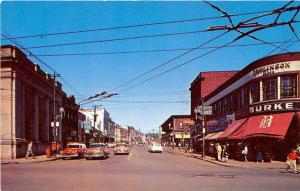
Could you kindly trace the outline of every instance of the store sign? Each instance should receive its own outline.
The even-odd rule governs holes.
[[[204,112],[204,115],[212,115],[212,106],[198,106],[194,111],[194,113],[198,114],[203,115]]]
[[[290,69],[291,68],[291,64],[288,62],[284,62],[282,63],[278,63],[265,66],[258,68],[253,70],[253,77],[256,78],[258,77],[270,75],[276,73],[283,72]]]
[[[298,102],[286,102],[284,103],[275,103],[263,104],[252,106],[249,109],[250,113],[255,113],[262,112],[273,111],[288,110],[299,109],[300,107]]]
[[[226,117],[222,117],[217,120],[213,120],[208,122],[207,125],[207,132],[210,133],[216,132],[224,130],[228,127],[229,123],[228,118]]]

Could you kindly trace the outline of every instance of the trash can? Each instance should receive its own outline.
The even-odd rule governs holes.
[[[47,158],[50,158],[52,155],[51,151],[51,147],[47,147],[46,150],[46,154]]]
[[[267,151],[264,155],[264,161],[267,162],[271,162],[272,160],[272,153],[268,152]]]

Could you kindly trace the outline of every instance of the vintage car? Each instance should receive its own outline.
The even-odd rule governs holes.
[[[155,152],[163,153],[161,152],[163,152],[163,148],[162,148],[161,144],[154,142],[150,144],[148,148],[148,151],[152,153]]]
[[[103,143],[92,143],[88,149],[86,149],[85,153],[85,157],[88,161],[88,159],[103,158],[104,160],[104,158],[108,158],[110,152],[109,151],[106,147],[107,146]]]
[[[61,151],[61,157],[63,160],[69,158],[82,158],[84,155],[84,153],[86,149],[86,145],[81,143],[68,143],[66,148],[65,149]]]
[[[107,146],[109,148],[114,148],[116,146],[115,143],[108,143]]]
[[[125,143],[117,143],[114,149],[114,154],[129,154],[129,149],[127,144]]]

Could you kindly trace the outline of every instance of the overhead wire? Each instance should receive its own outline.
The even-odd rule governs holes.
[[[183,51],[192,49],[192,47],[187,47],[189,48],[178,48],[162,49],[142,50],[125,51],[105,52],[96,52],[76,53],[67,53],[47,54],[38,54],[35,56],[44,57],[53,57],[72,56],[84,56],[103,55],[107,55],[126,54],[130,54],[147,53],[160,52],[164,52]],[[257,46],[266,45],[265,43],[261,42],[259,43],[250,43],[242,44],[230,45],[223,48],[245,47],[252,46]],[[290,42],[299,42],[300,40],[296,40],[288,39],[290,40],[282,41],[274,41],[269,43],[278,44],[282,44]],[[217,46],[207,46],[203,47],[197,48],[198,50],[209,49],[217,48]]]
[[[29,50],[26,48],[25,48],[17,42],[15,41],[17,40],[10,39],[8,36],[4,35],[1,31],[1,34],[4,38],[8,40],[14,44],[22,50],[26,51],[29,55],[30,56],[34,57],[36,59],[42,64],[52,71],[52,73],[53,71],[55,76],[55,73],[58,74],[54,68],[53,68],[45,62],[42,60],[37,56]],[[74,88],[68,83],[67,82],[61,75],[59,75],[60,77],[68,87],[74,90]]]
[[[160,73],[145,80],[135,85],[120,91],[119,93],[125,91],[126,91],[132,88],[140,85],[146,82],[162,75],[176,69],[193,61],[202,57],[203,56],[207,55],[207,53],[206,53],[201,56],[200,56],[176,66],[170,69]],[[123,83],[115,88],[113,89],[118,89],[138,79],[155,70],[161,67],[161,65],[160,65],[150,70],[149,70],[146,72],[140,75],[139,75],[131,80],[127,81],[128,82]],[[243,37],[243,36],[248,35],[257,31],[260,30],[265,29],[263,28],[258,28],[260,29],[249,30],[251,31],[244,34],[243,34],[236,38],[232,43]],[[231,43],[229,43],[217,48],[216,48],[211,51],[207,52],[209,53],[213,52],[219,49],[220,48],[224,48],[222,47],[227,46]],[[227,30],[226,32],[210,40],[214,40],[224,35],[231,30]],[[186,54],[194,50],[197,48],[204,46],[205,44],[203,46],[203,44],[197,47],[196,47],[190,51],[183,53]],[[276,25],[267,25],[267,26],[268,27],[272,27],[280,25],[285,25],[281,23],[280,24],[276,23]],[[165,64],[164,62],[163,65],[165,65],[169,63],[169,61]],[[266,14],[264,14],[264,16],[269,16]],[[267,27],[265,26],[263,26],[263,27]],[[257,18],[256,16],[255,18]],[[287,24],[286,22],[285,24]],[[172,59],[171,61],[173,61]]]
[[[19,39],[32,38],[39,37],[41,38],[49,36],[66,35],[71,34],[84,33],[91,32],[104,31],[113,30],[124,29],[142,27],[159,25],[172,24],[173,24],[189,22],[203,21],[208,20],[223,18],[226,17],[223,15],[221,16],[210,17],[202,18],[198,18],[179,20],[167,21],[159,22],[147,23],[141,24],[137,24],[122,26],[111,27],[103,28],[88,29],[84,30],[80,30],[61,32],[49,33],[43,34],[27,35],[12,37],[9,39]],[[243,16],[257,14],[272,12],[273,11],[256,11],[254,12],[241,13],[233,14],[229,15],[233,17],[239,16]]]
[[[101,40],[83,41],[79,42],[61,43],[56,44],[44,45],[27,47],[25,48],[29,49],[40,49],[58,47],[67,46],[82,45],[87,44],[102,43],[119,41],[123,41],[141,39],[148,38],[161,37],[170,36],[174,36],[183,35],[200,33],[205,32],[209,32],[206,30],[199,30],[195,31],[188,31],[184,32],[168,33],[152,35],[148,35],[136,36],[120,38],[107,39]]]
[[[138,75],[131,79],[123,83],[122,83],[111,90],[112,91],[113,91],[127,85],[128,84],[143,77],[152,72],[155,71],[160,68],[180,58],[189,53],[194,51],[203,46],[204,46],[209,43],[217,39],[222,37],[223,36],[229,32],[227,31],[209,40],[204,42],[197,46],[173,58],[154,67],[149,70],[146,71],[139,75]]]
[[[141,85],[151,80],[163,75],[181,67],[194,61],[202,57],[212,53],[233,43],[233,42],[237,41],[247,35],[248,34],[242,34],[230,42],[225,44],[226,45],[221,46],[218,48],[214,49],[194,58],[187,61],[183,63],[177,65],[169,69],[159,73],[136,84],[120,91],[119,92],[119,93],[130,90],[131,89]],[[285,25],[287,25],[291,22],[280,22],[282,23],[271,24],[273,25],[268,25],[268,28],[270,28]],[[255,32],[261,30],[265,29],[265,26],[261,27],[254,29],[247,32],[246,33],[250,34]],[[293,21],[293,23],[296,22],[300,22],[298,21]]]

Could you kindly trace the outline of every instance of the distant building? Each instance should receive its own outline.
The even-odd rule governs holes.
[[[163,132],[161,140],[165,143],[166,143],[172,146],[173,142],[178,146],[179,142],[182,145],[191,143],[190,142],[190,126],[195,124],[193,120],[192,120],[190,115],[171,115],[161,126]]]
[[[106,135],[107,137],[107,134],[109,126],[109,122],[110,118],[109,117],[109,113],[103,108],[97,108],[99,107],[92,109],[81,109],[80,111],[84,114],[86,115],[86,120],[91,122],[91,124],[93,128],[93,136],[94,136],[92,141],[97,142],[102,141],[100,142],[104,141]]]

